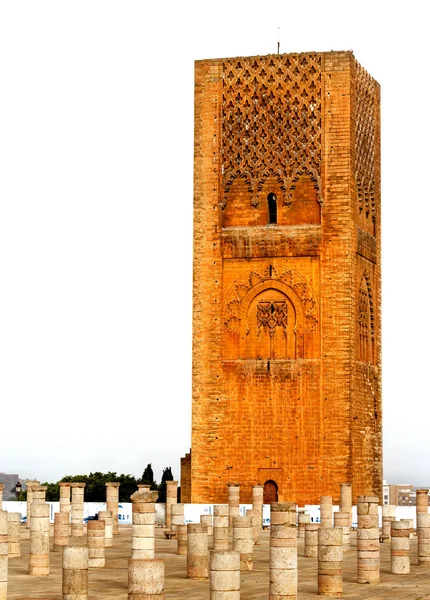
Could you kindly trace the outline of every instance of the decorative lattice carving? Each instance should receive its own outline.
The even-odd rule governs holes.
[[[359,207],[360,212],[364,214],[366,218],[373,218],[375,214],[375,168],[376,158],[375,153],[376,131],[376,81],[356,62],[357,73],[356,84],[356,122],[355,161],[355,173]]]
[[[287,326],[287,305],[285,301],[262,301],[257,304],[257,311],[256,315],[257,319],[257,328],[259,333],[262,326],[264,328],[268,327],[270,338],[274,338],[276,329],[277,326],[283,329],[284,334],[286,334]]]
[[[289,269],[279,274],[274,266],[268,266],[261,275],[256,271],[252,271],[240,278],[230,291],[227,298],[224,320],[224,326],[227,331],[239,333],[239,312],[242,301],[249,291],[256,285],[269,281],[274,282],[278,281],[286,285],[292,289],[301,301],[303,308],[305,321],[304,326],[304,331],[313,331],[317,329],[318,325],[318,311],[316,297],[311,287],[302,275],[295,271]]]
[[[226,60],[223,64],[222,143],[224,182],[224,191],[228,191],[235,177],[244,175],[253,192],[253,205],[258,203],[257,194],[267,176],[275,175],[283,190],[287,192],[287,181],[297,171],[304,168],[319,182],[321,162],[321,54],[308,54],[294,54]]]

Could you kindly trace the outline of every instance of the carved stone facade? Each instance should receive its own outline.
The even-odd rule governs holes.
[[[340,482],[352,481],[354,496],[382,492],[381,400],[380,395],[380,284],[379,87],[348,51],[281,55],[197,61],[195,75],[194,320],[193,349],[193,416],[190,499],[188,489],[183,501],[226,503],[228,481],[239,482],[242,501],[251,501],[252,485],[265,484],[279,499],[302,503],[318,503],[320,495],[331,495],[337,502]]]

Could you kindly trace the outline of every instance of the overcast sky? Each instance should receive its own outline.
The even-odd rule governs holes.
[[[179,478],[179,457],[189,450],[191,430],[192,201],[193,161],[193,80],[195,59],[275,53],[279,37],[281,52],[353,50],[357,59],[382,86],[383,295],[383,367],[384,479],[430,485],[429,403],[430,333],[428,277],[429,167],[430,120],[428,106],[428,2],[376,2],[257,1],[177,2],[64,0],[7,2],[0,3],[0,470],[54,482],[65,475],[110,470],[139,476],[150,461],[159,480],[163,467],[170,466]]]

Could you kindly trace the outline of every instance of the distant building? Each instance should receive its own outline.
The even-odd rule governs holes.
[[[4,483],[3,498],[4,501],[12,500],[16,500],[15,488],[17,483],[20,479],[18,474],[9,474],[0,472],[0,483]],[[23,489],[26,487],[23,485]]]
[[[383,504],[388,504],[398,506],[416,506],[416,487],[409,483],[401,484],[388,484],[384,479],[383,486]]]

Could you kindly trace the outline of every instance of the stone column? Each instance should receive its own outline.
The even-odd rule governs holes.
[[[9,559],[21,557],[20,542],[20,520],[21,516],[19,512],[11,512],[7,514],[7,524],[8,546],[8,553]]]
[[[88,594],[88,547],[67,546],[63,548],[62,575],[62,586],[63,600],[87,600]]]
[[[128,563],[128,600],[165,600],[164,588],[165,568],[164,560],[155,559],[130,559]]]
[[[193,524],[191,523],[187,525],[187,578],[196,579],[207,579],[209,572],[209,564],[208,541],[207,526],[203,524]]]
[[[414,531],[413,526],[413,519],[401,519],[401,521],[406,523],[408,528],[409,528],[409,537],[412,538],[413,536]]]
[[[399,521],[391,521],[391,573],[396,574],[410,574],[410,564],[409,551],[410,547],[409,536],[409,525],[407,522]]]
[[[240,557],[239,553],[234,551],[219,550],[210,552],[210,600],[240,600]]]
[[[4,484],[0,482],[0,510],[2,509],[3,493],[4,488]]]
[[[417,514],[417,527],[418,549],[418,566],[430,566],[430,514],[428,513],[421,512]]]
[[[379,498],[376,496],[359,496],[357,499],[357,515],[358,519],[357,540],[357,582],[363,584],[368,583],[370,584],[379,583],[380,575],[379,525],[378,508]]]
[[[154,559],[155,555],[155,503],[158,497],[158,491],[138,491],[133,493],[131,497],[132,505],[132,550],[131,557],[133,560]]]
[[[187,525],[185,524],[180,524],[182,525],[177,525],[177,554],[180,555],[187,555]]]
[[[297,538],[296,515],[296,504],[292,503],[271,503],[270,507],[271,513],[269,560],[269,566],[270,570],[269,575],[269,600],[296,600],[297,596]]]
[[[350,521],[349,526],[351,526],[352,514],[352,484],[348,483],[340,483],[340,499],[339,512],[345,513],[349,513],[350,517]]]
[[[137,487],[138,487],[138,491],[150,491],[150,484],[138,484]]]
[[[213,533],[213,526],[212,515],[200,515],[200,523],[207,525],[208,535],[212,535]]]
[[[38,486],[33,488],[33,500],[30,507],[30,513],[31,517],[30,526],[30,545],[29,568],[29,575],[38,576],[49,576],[49,505],[45,503],[45,498],[47,486]]]
[[[258,544],[259,540],[260,526],[260,521],[259,517],[260,513],[260,509],[246,509],[246,516],[251,519],[251,524],[253,541],[254,545]]]
[[[228,529],[229,523],[229,509],[228,505],[222,504],[214,505],[213,532],[213,550],[229,550],[229,533]]]
[[[178,525],[184,524],[184,504],[181,503],[171,504],[171,522],[170,531],[176,534]]]
[[[395,521],[396,513],[396,509],[395,505],[382,505],[382,543],[389,543],[391,536],[391,525],[392,521]]]
[[[310,523],[305,525],[304,551],[304,556],[311,558],[318,558],[318,531],[320,527],[319,524]]]
[[[7,511],[0,510],[0,600],[7,600],[7,589],[8,567],[8,520]]]
[[[333,527],[332,514],[332,496],[320,496],[320,517],[321,527]]]
[[[233,530],[233,518],[240,515],[240,484],[236,483],[228,483],[228,495],[229,517],[229,528],[230,534]]]
[[[60,512],[54,514],[54,534],[53,551],[60,551],[64,547],[69,545],[69,532],[70,528],[69,517],[69,512]]]
[[[87,524],[88,557],[88,564],[89,568],[103,568],[105,565],[105,524],[103,520],[89,520]]]
[[[106,510],[111,511],[113,518],[113,535],[118,535],[119,531],[118,520],[119,489],[120,483],[116,482],[105,482],[106,490]]]
[[[70,516],[71,506],[70,493],[70,489],[71,484],[68,482],[59,482],[60,494],[60,513],[68,513]]]
[[[173,504],[177,504],[177,495],[178,481],[166,481],[166,528],[170,530],[171,528],[171,507]]]
[[[429,489],[416,489],[416,513],[429,513]]]
[[[83,537],[84,531],[84,526],[83,522],[84,514],[84,489],[86,484],[82,482],[70,482],[71,490],[71,537]]]
[[[298,538],[300,538],[304,539],[305,535],[305,528],[306,524],[310,524],[310,514],[304,513],[299,513],[298,516]]]
[[[318,594],[326,596],[342,596],[342,571],[343,549],[343,532],[341,527],[326,528],[321,527],[318,532]]]
[[[334,527],[341,527],[343,534],[343,550],[344,552],[350,549],[350,540],[351,518],[351,514],[347,512],[333,512],[334,522]]]
[[[99,511],[98,518],[100,521],[104,521],[105,527],[105,548],[109,547],[113,547],[113,517],[111,511]]]
[[[252,500],[253,508],[256,512],[255,513],[258,519],[259,519],[258,524],[258,528],[261,530],[263,526],[263,507],[264,489],[263,485],[258,484],[253,486],[252,491]]]
[[[254,544],[253,539],[251,521],[250,517],[243,517],[239,516],[233,518],[233,550],[240,553],[240,566],[241,570],[248,571],[253,570],[253,548]]]
[[[29,529],[30,527],[31,516],[30,511],[31,504],[33,500],[33,488],[38,486],[41,483],[37,480],[25,480],[27,495],[27,517],[26,528]]]

